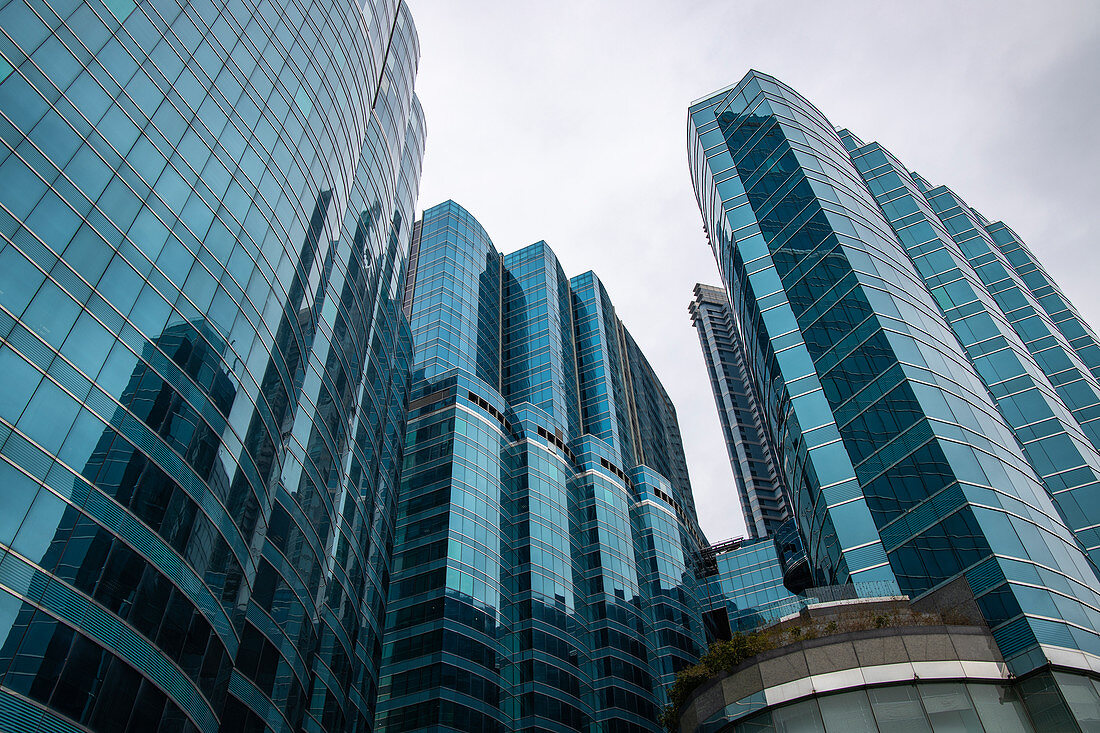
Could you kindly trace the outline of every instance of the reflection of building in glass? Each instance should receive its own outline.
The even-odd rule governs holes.
[[[971,603],[989,626],[1009,671],[1055,691],[1052,704],[1065,705],[1075,693],[1050,667],[1087,671],[1100,669],[1100,598],[1094,563],[1100,514],[1100,457],[1095,436],[1100,390],[1094,374],[1097,340],[1009,228],[982,219],[945,187],[931,188],[876,144],[866,145],[845,131],[839,132],[798,93],[766,75],[751,71],[743,80],[690,106],[688,129],[690,168],[709,240],[719,267],[764,428],[767,433],[818,584],[873,583],[924,601]],[[1024,696],[1033,717],[1041,700]]]
[[[379,725],[390,732],[438,726],[482,730],[654,730],[665,689],[677,670],[695,661],[705,645],[694,557],[702,546],[674,410],[660,382],[618,318],[602,283],[590,272],[568,280],[551,249],[543,241],[502,257],[473,216],[451,201],[427,210],[420,225],[415,282],[409,305],[416,351],[412,392],[379,701]]]
[[[796,612],[805,604],[805,600],[793,595],[784,585],[783,570],[775,541],[769,537],[755,539],[731,540],[710,546],[702,552],[702,562],[708,586],[708,595],[705,612],[711,633],[718,638],[728,639],[733,632],[752,630],[763,624],[773,622],[788,614]]]
[[[26,729],[150,731],[371,730],[409,380],[411,338],[400,304],[424,140],[422,113],[412,90],[419,47],[408,10],[402,3],[337,3],[320,13],[235,2],[164,7],[116,0],[108,3],[8,4],[1,8],[0,108],[6,121],[0,151],[0,337],[0,641],[0,718]]]
[[[67,598],[89,597],[144,636],[129,639],[142,650],[165,656],[208,696],[224,695],[232,662],[222,637],[232,633],[233,604],[217,604],[216,599],[234,596],[243,579],[243,571],[193,494],[209,491],[214,502],[225,502],[230,486],[222,463],[216,460],[221,440],[191,403],[201,399],[224,419],[235,399],[235,386],[224,370],[224,341],[200,322],[173,325],[144,350],[109,421],[80,474],[64,492],[71,503],[53,502],[25,520],[22,532],[42,532],[23,541],[37,565],[68,585]],[[75,630],[25,601],[7,633],[0,656],[13,662],[4,687],[55,707],[70,717],[108,726],[116,706],[126,701],[129,721],[169,727],[188,724],[181,710],[119,657],[101,647],[78,629],[88,623],[88,611]],[[191,586],[181,588],[157,565],[124,540],[152,531],[187,562]],[[147,440],[155,436],[174,453],[148,456],[117,428],[136,418],[145,426]],[[118,513],[111,500],[129,513],[118,526],[102,526],[76,507],[82,504]],[[189,378],[194,386],[189,401],[160,375],[174,371]],[[26,664],[38,656],[52,664]]]

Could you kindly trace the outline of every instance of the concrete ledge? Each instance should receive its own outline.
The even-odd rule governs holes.
[[[854,688],[919,680],[974,679],[988,681],[1009,680],[1009,672],[988,630],[982,627],[934,625],[930,626],[908,626],[850,631],[797,642],[764,652],[744,662],[731,672],[720,674],[694,692],[682,710],[680,731],[693,731],[705,723],[742,717],[762,708],[787,703],[812,695]]]

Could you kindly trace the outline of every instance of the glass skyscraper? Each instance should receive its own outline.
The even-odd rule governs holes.
[[[770,536],[792,518],[784,484],[767,432],[763,427],[763,417],[749,373],[743,349],[724,290],[713,286],[697,284],[694,291],[695,297],[688,308],[698,334],[716,403],[749,536],[755,539]]]
[[[779,464],[752,379],[739,333],[724,289],[697,283],[688,309],[699,338],[734,476],[734,485],[746,523],[747,538],[723,541],[704,549],[701,559],[709,593],[704,610],[710,631],[724,638],[733,632],[750,630],[798,610],[806,601],[792,595],[814,584],[791,509]]]
[[[413,89],[418,53],[416,33],[404,2],[271,3],[264,0],[165,2],[48,0],[0,6],[0,473],[0,726],[7,729],[64,731],[371,730],[410,376],[411,338],[401,299],[423,149],[424,123]]]
[[[729,638],[733,632],[751,632],[762,626],[799,611],[808,602],[806,598],[794,595],[784,586],[784,568],[773,537],[728,540],[711,546],[701,553],[701,563],[707,582],[707,596],[703,607],[709,631],[718,638]]]
[[[740,82],[690,105],[688,124],[689,166],[709,241],[719,267],[752,389],[818,583],[867,583],[899,590],[919,602],[952,594],[972,597],[1026,696],[1067,687],[1043,670],[1050,667],[1100,672],[1100,601],[1095,559],[1100,508],[1095,441],[1097,339],[1015,234],[1003,224],[991,224],[945,187],[932,187],[883,149],[834,126],[791,87],[754,70]]]
[[[545,241],[501,257],[479,222],[450,200],[426,211],[416,230],[414,283],[406,292],[416,350],[379,701],[379,728],[390,732],[438,727],[480,730],[655,730],[667,686],[679,669],[694,662],[706,646],[700,604],[706,588],[694,563],[702,546],[675,413],[668,396],[617,314],[601,281],[590,271],[569,280]]]

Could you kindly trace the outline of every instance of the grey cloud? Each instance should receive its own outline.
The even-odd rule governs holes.
[[[717,273],[706,245],[686,168],[685,119],[688,102],[739,79],[751,67],[771,73],[796,87],[835,123],[882,143],[931,180],[948,184],[991,219],[1003,219],[1026,239],[1088,319],[1100,316],[1095,245],[1098,153],[1093,133],[1099,102],[1100,3],[934,2],[911,3],[853,2],[455,2],[451,0],[409,0],[420,33],[422,54],[418,90],[427,113],[428,139],[420,201],[422,208],[453,197],[478,217],[503,252],[543,239],[550,242],[570,275],[593,268],[605,282],[621,316],[653,364],[677,406],[703,528],[715,540],[744,532],[710,388],[686,307],[695,281],[717,282]]]

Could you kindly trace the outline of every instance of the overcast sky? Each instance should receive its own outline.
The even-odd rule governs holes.
[[[700,521],[711,541],[742,535],[744,526],[699,345],[686,310],[695,282],[719,283],[687,171],[685,134],[688,103],[739,80],[752,67],[773,75],[798,89],[836,125],[847,127],[867,142],[877,140],[934,184],[945,183],[991,220],[1003,219],[1023,237],[1090,323],[1100,323],[1100,263],[1095,250],[1100,212],[1100,147],[1096,139],[1100,108],[1100,2],[995,2],[657,2],[409,0],[422,45],[417,90],[425,109],[428,134],[419,206],[422,210],[451,197],[477,217],[503,253],[546,238],[571,276],[592,268],[604,282],[620,316],[643,349],[677,406]]]

